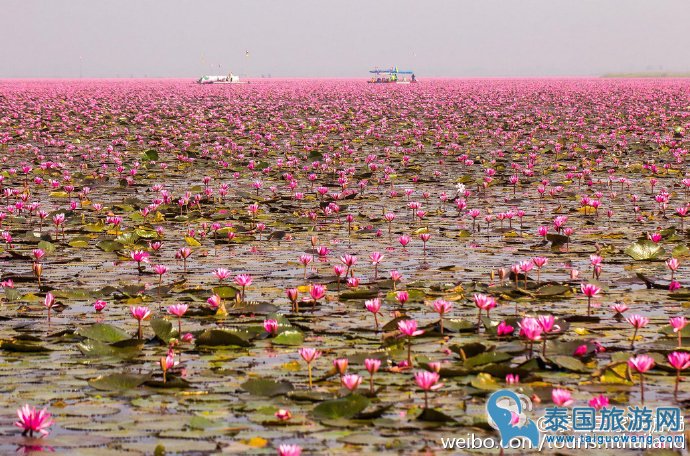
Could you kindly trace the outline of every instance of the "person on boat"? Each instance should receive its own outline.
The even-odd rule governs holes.
[[[416,83],[417,82],[416,79],[414,72],[411,76],[411,81],[412,83]]]

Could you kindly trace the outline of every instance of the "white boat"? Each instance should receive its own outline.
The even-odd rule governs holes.
[[[417,83],[416,77],[413,71],[400,70],[396,67],[383,70],[377,68],[369,71],[373,75],[368,81],[368,83],[387,83],[404,84]],[[411,79],[407,79],[407,75],[411,75]]]
[[[239,76],[230,73],[227,75],[205,75],[198,79],[196,83],[203,84],[246,84],[246,81],[240,81]]]

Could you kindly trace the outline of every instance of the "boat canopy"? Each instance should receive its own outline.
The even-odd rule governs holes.
[[[370,70],[369,73],[376,74],[411,74],[415,73],[413,71],[405,70],[400,70],[396,67],[397,68],[383,69],[378,69]]]

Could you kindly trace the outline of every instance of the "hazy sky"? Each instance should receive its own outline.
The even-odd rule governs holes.
[[[79,77],[81,68],[82,77],[189,77],[233,71],[248,76],[299,77],[366,77],[368,68],[397,65],[402,69],[412,69],[421,77],[526,76],[585,76],[613,72],[662,71],[690,71],[690,0],[243,0],[0,0],[3,19],[0,33],[0,77]]]

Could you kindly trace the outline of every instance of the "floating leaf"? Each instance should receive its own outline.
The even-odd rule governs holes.
[[[640,261],[645,260],[651,260],[656,259],[665,254],[665,251],[661,245],[657,244],[650,240],[646,239],[635,242],[624,250],[624,253],[636,260]]]
[[[576,358],[571,356],[559,355],[549,356],[549,360],[558,366],[564,369],[575,372],[584,373],[591,371],[580,360]]]
[[[421,421],[434,422],[455,422],[456,420],[440,411],[435,409],[429,408],[424,408],[421,414],[416,418]]]
[[[115,357],[125,359],[132,358],[138,356],[142,349],[145,342],[135,339],[130,339],[113,344],[109,344],[95,340],[87,340],[76,345],[85,357]]]
[[[471,385],[476,388],[482,390],[491,391],[499,389],[501,386],[497,382],[490,374],[484,373],[479,373],[475,378],[471,380]]]
[[[513,359],[513,355],[503,352],[490,351],[492,352],[485,352],[467,359],[463,363],[465,368],[471,368],[485,364],[494,363],[499,363]]]
[[[248,380],[241,385],[241,388],[253,395],[270,397],[278,395],[283,395],[295,389],[294,386],[289,381],[277,381],[261,378],[257,379],[252,379]]]
[[[235,333],[227,330],[215,329],[207,329],[199,336],[196,343],[200,346],[231,346],[248,347],[252,345],[249,341],[245,340]]]
[[[369,404],[369,399],[363,396],[356,394],[351,394],[343,398],[322,402],[315,407],[312,413],[315,418],[320,419],[351,418],[364,410]]]
[[[545,297],[558,296],[566,294],[571,292],[571,288],[567,286],[558,284],[548,284],[536,289],[535,293],[537,297]]]
[[[4,341],[0,341],[0,347],[4,350],[12,352],[31,353],[48,352],[52,350],[44,346],[32,341],[20,340],[6,340]]]
[[[236,297],[238,290],[231,286],[217,286],[212,289],[213,293],[218,295],[224,299],[232,299]]]
[[[108,343],[119,342],[124,340],[131,339],[130,335],[121,329],[111,325],[103,323],[95,323],[95,324],[78,328],[75,333],[76,334],[82,337]]]
[[[108,391],[127,390],[135,388],[141,385],[151,378],[149,374],[142,375],[123,373],[116,374],[112,374],[98,377],[88,381],[89,385],[95,389]]]
[[[142,155],[142,160],[147,161],[156,161],[159,159],[159,155],[157,151],[154,149],[147,149]]]
[[[96,247],[104,251],[105,252],[111,252],[118,251],[123,249],[123,244],[120,243],[116,241],[107,240],[103,240],[96,244]]]
[[[167,344],[170,339],[171,339],[173,331],[173,326],[171,322],[162,318],[154,318],[150,320],[151,329],[152,328],[155,335],[162,341]]]
[[[286,330],[277,335],[275,338],[271,339],[272,344],[276,345],[299,346],[303,344],[304,339],[304,335],[300,331],[292,330]]]
[[[201,243],[192,237],[188,236],[184,236],[186,237],[184,238],[187,244],[192,247],[197,247],[201,246]]]

